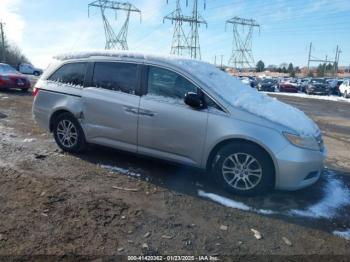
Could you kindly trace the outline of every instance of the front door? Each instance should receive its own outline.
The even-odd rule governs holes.
[[[158,67],[151,66],[147,68],[147,95],[142,96],[140,103],[139,120],[138,149],[140,153],[195,166],[199,166],[201,162],[206,134],[208,114],[207,110],[195,110],[188,106],[184,102],[184,97],[187,92],[198,92],[197,87],[180,75],[172,71]]]

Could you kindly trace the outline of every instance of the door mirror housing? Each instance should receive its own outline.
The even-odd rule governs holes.
[[[185,95],[185,96],[184,100],[185,104],[193,108],[198,109],[204,109],[205,107],[205,105],[202,99],[197,93],[189,92]]]

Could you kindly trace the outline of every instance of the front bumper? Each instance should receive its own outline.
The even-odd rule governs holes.
[[[324,163],[327,154],[325,149],[323,152],[319,151],[315,151],[299,148],[289,144],[286,148],[277,155],[277,166],[276,185],[276,189],[287,190],[296,190],[304,188],[313,184],[317,182],[321,175],[324,168]]]

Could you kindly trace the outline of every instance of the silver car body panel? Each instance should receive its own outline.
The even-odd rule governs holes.
[[[236,139],[245,140],[259,145],[270,155],[275,167],[275,187],[279,189],[292,190],[302,188],[316,182],[321,174],[325,157],[324,152],[298,148],[287,141],[282,132],[296,132],[286,127],[232,106],[219,96],[205,83],[184,69],[164,59],[146,59],[135,56],[121,57],[90,56],[80,59],[72,59],[57,63],[46,71],[36,86],[50,91],[40,91],[34,102],[33,109],[34,116],[38,123],[45,128],[49,129],[51,116],[59,110],[69,111],[79,119],[86,136],[88,142],[102,145],[172,161],[205,169],[211,154],[217,145]],[[222,111],[216,109],[194,110],[180,101],[176,103],[149,96],[136,96],[92,87],[82,88],[71,87],[63,84],[51,83],[45,79],[63,63],[82,61],[92,62],[101,61],[122,62],[151,65],[171,70],[185,77],[203,91],[221,107]],[[307,178],[312,172],[318,174]],[[73,96],[61,94],[73,94]]]

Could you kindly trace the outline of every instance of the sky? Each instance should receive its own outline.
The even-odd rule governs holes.
[[[254,30],[252,51],[256,62],[261,59],[267,65],[273,64],[278,65],[291,62],[298,66],[306,66],[307,62],[310,42],[314,43],[312,53],[314,57],[324,59],[328,54],[328,58],[334,60],[337,44],[341,48],[340,65],[350,66],[350,0],[344,0],[206,0],[206,9],[204,9],[204,0],[199,0],[199,12],[208,23],[208,27],[201,26],[199,30],[202,53],[202,60],[213,63],[216,55],[218,63],[223,58],[223,63],[227,64],[233,50],[233,33],[232,26],[225,27],[225,21],[236,16],[249,19],[255,19],[261,26],[260,30]],[[99,9],[91,9],[88,17],[88,4],[93,0],[0,0],[0,21],[5,22],[5,31],[9,40],[18,45],[34,65],[45,68],[53,56],[61,53],[95,49],[103,49],[105,45],[105,39],[101,15]],[[173,25],[168,21],[163,22],[163,17],[175,10],[175,0],[150,0],[129,0],[142,11],[142,23],[138,14],[132,14],[130,20],[128,42],[130,50],[144,51],[153,53],[164,54],[170,53],[173,30]],[[117,20],[114,13],[107,13],[114,28],[117,33],[124,18],[123,13],[118,13]],[[189,4],[186,7],[186,0],[182,0],[184,13],[189,15],[192,10],[193,0],[188,0]],[[241,33],[247,33],[246,27]]]

